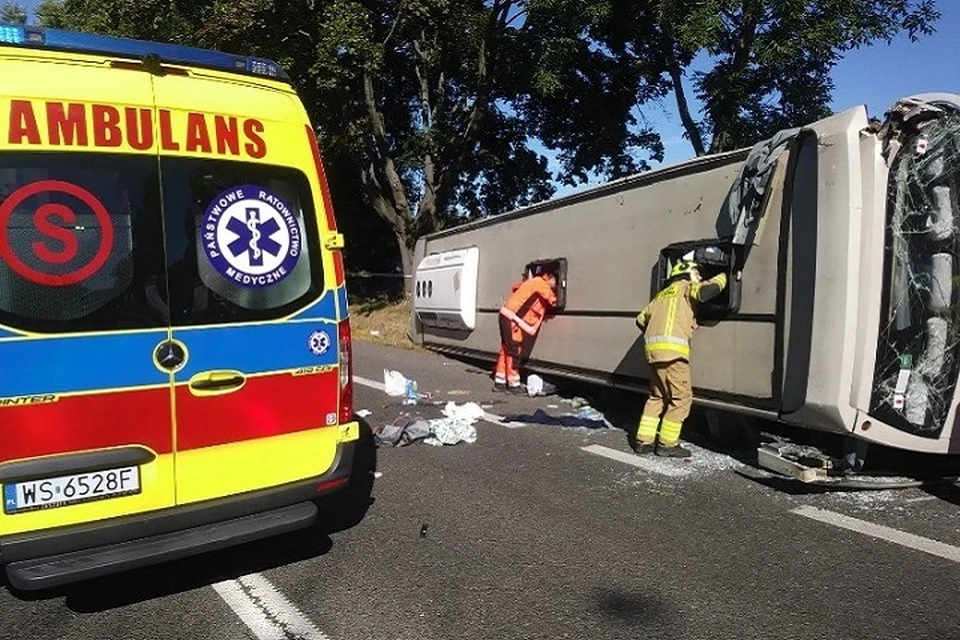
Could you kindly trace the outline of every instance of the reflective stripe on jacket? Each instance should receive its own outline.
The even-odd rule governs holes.
[[[637,325],[645,335],[645,351],[648,362],[653,363],[669,362],[680,359],[689,360],[690,352],[690,341],[696,326],[694,304],[698,301],[707,301],[718,295],[727,285],[727,276],[721,273],[708,280],[697,283],[681,280],[672,283],[659,292],[649,304],[641,311],[636,320]]]

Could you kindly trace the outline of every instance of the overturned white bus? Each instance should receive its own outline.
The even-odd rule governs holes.
[[[749,149],[699,158],[423,237],[416,246],[412,338],[426,347],[451,354],[493,360],[499,345],[497,311],[521,271],[545,263],[559,272],[559,310],[544,327],[530,354],[528,369],[631,389],[645,390],[647,370],[635,316],[664,281],[671,262],[690,251],[711,247],[705,277],[713,270],[742,271],[742,279],[697,312],[702,327],[694,337],[692,365],[696,402],[707,407],[747,414],[917,452],[960,453],[957,390],[960,338],[960,316],[955,305],[960,273],[960,220],[956,216],[960,171],[960,94],[925,94],[898,101],[881,122],[868,119],[865,107],[856,107],[795,130],[786,131]]]

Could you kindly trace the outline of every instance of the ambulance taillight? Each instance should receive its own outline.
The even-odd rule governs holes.
[[[344,320],[339,323],[338,333],[339,337],[339,351],[340,355],[339,376],[340,397],[339,406],[339,423],[344,424],[353,421],[353,394],[352,371],[352,355],[351,334],[348,320]]]

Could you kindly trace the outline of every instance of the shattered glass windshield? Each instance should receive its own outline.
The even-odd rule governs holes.
[[[960,343],[960,316],[954,303],[954,292],[960,259],[957,221],[955,217],[960,160],[960,113],[950,111],[903,133],[902,147],[891,167],[887,206],[888,221],[885,244],[884,290],[872,410],[875,416],[905,431],[928,437],[938,437],[949,412],[957,381]]]

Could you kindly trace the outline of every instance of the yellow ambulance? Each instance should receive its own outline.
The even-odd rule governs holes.
[[[14,588],[40,589],[181,557],[309,526],[317,520],[316,499],[348,485],[359,428],[352,411],[349,323],[339,234],[313,129],[287,75],[271,61],[172,45],[14,25],[0,25],[0,348],[0,559]]]

